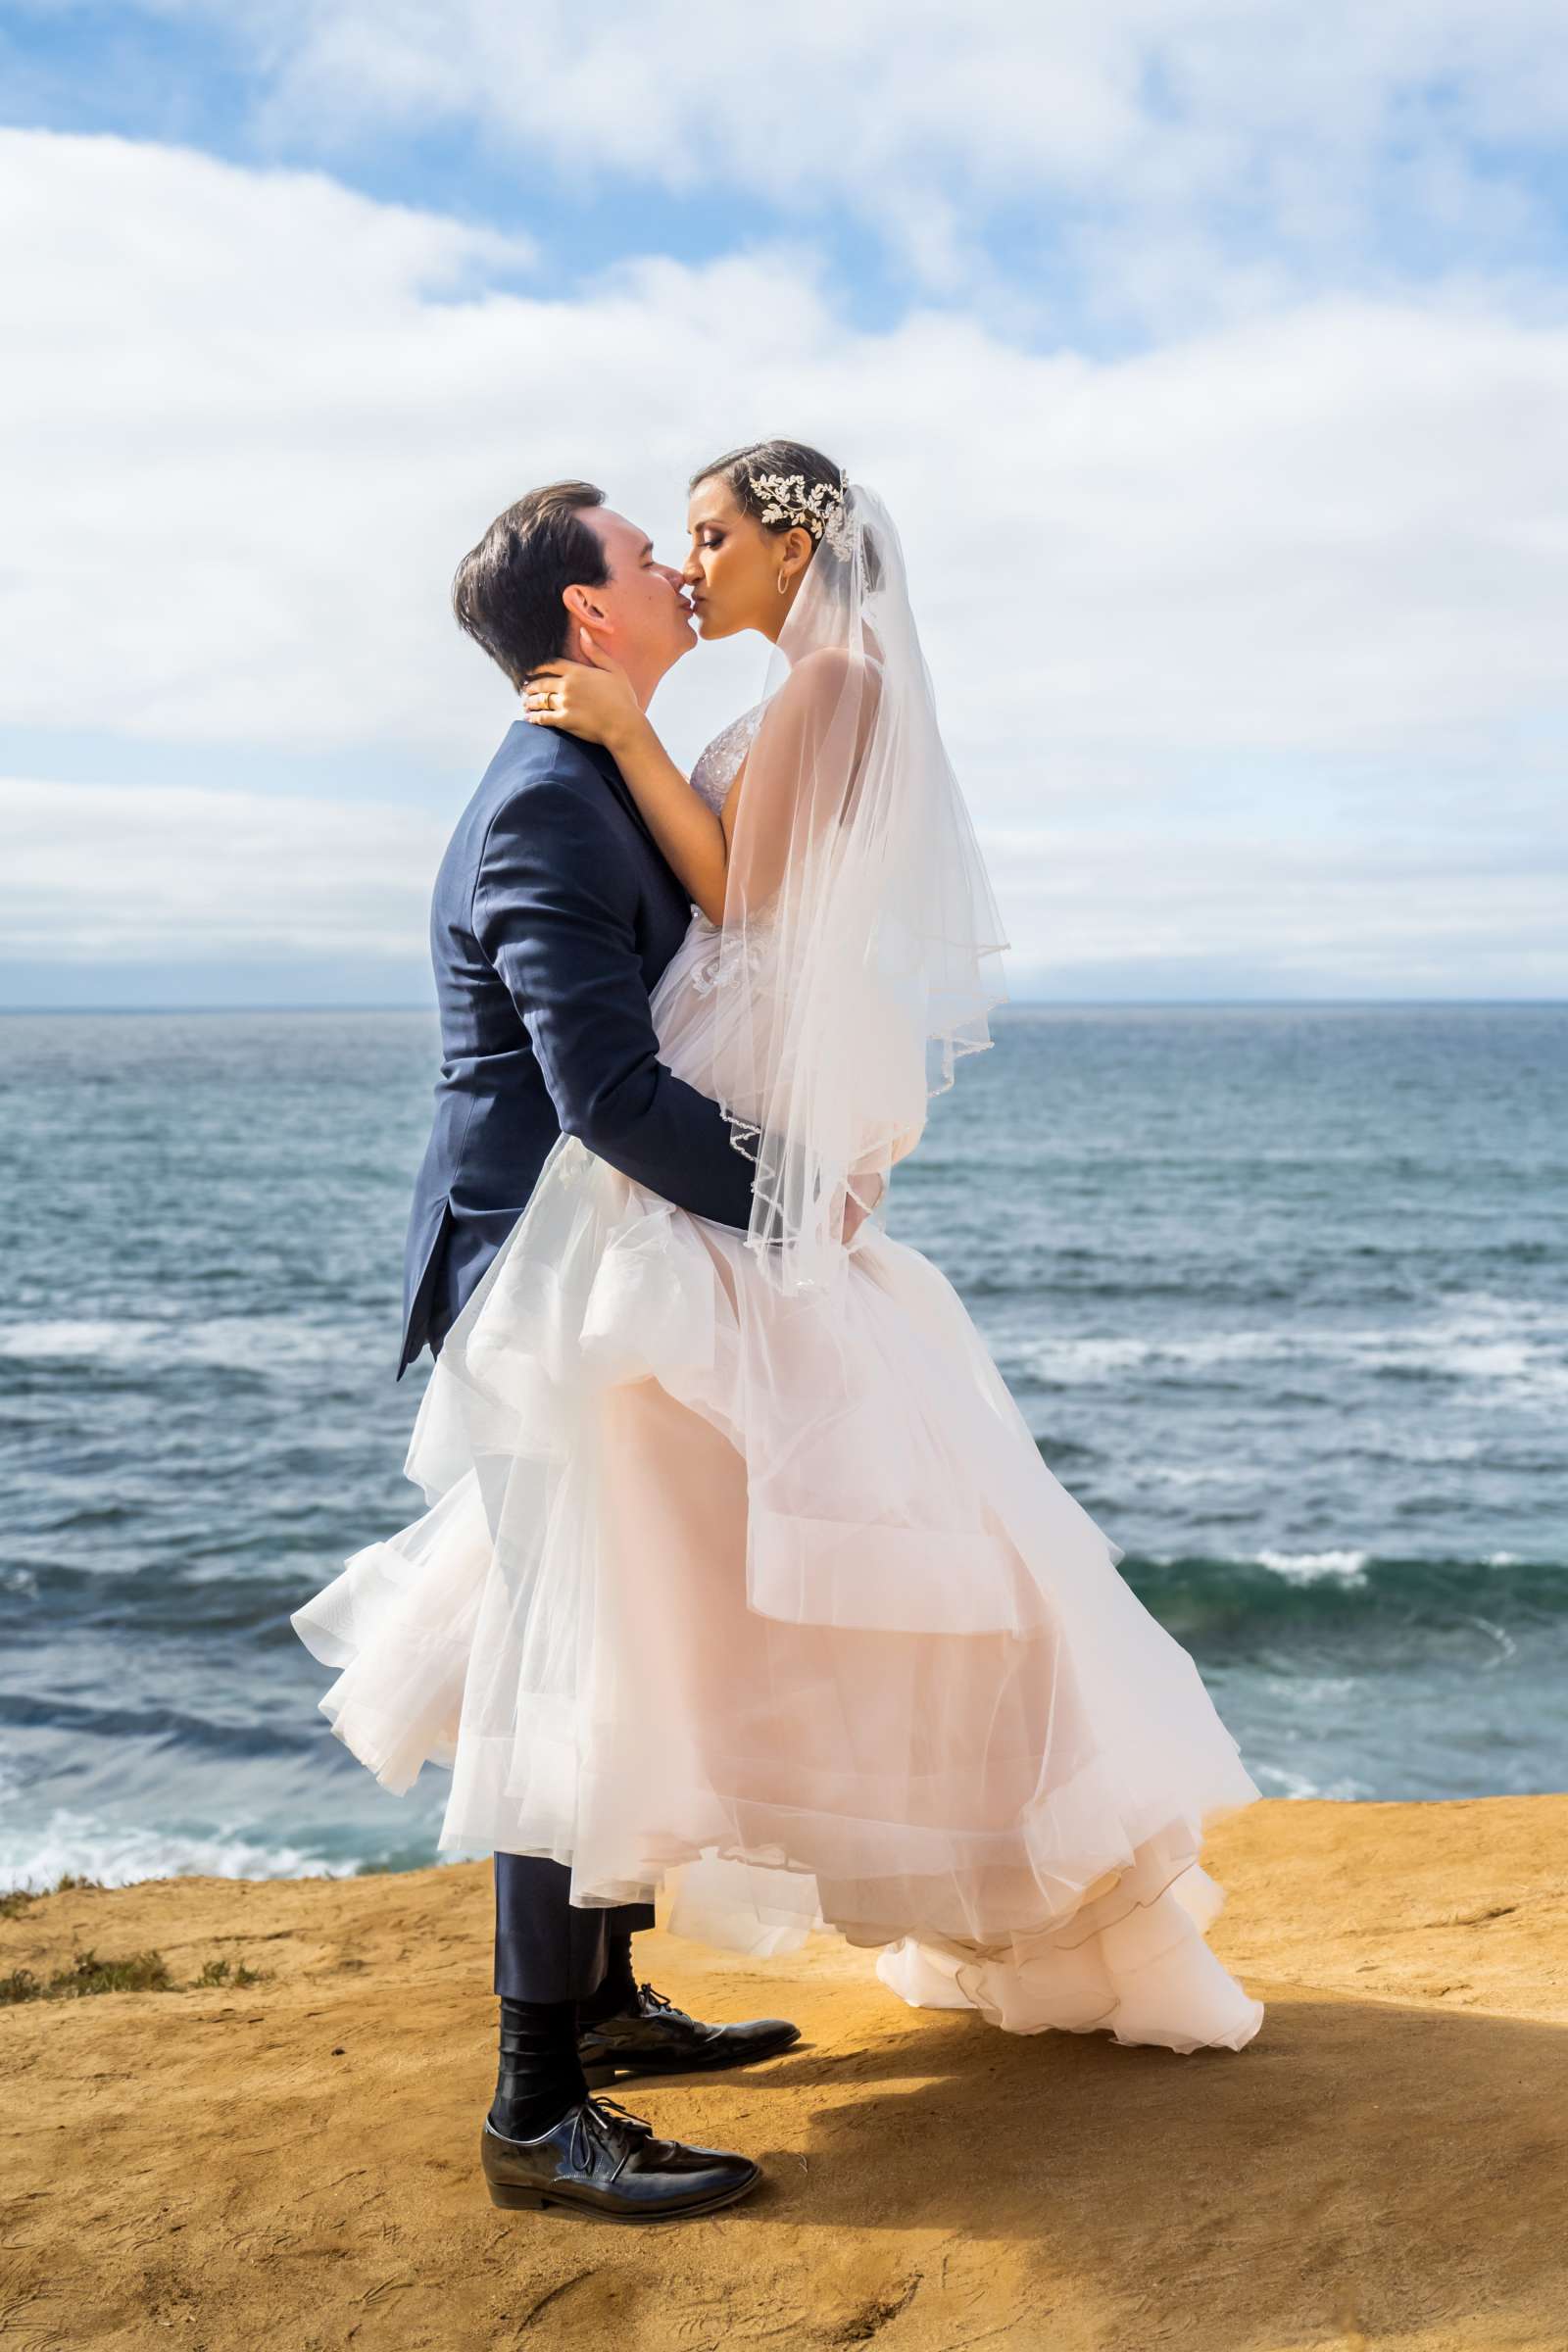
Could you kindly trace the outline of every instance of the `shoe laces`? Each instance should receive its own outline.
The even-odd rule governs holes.
[[[645,2007],[686,2019],[688,2015],[645,1981],[639,1986],[640,1999]]]
[[[585,2141],[590,2141],[608,2156],[622,2153],[613,2144],[616,2133],[627,2132],[649,2137],[653,2137],[653,2127],[646,2120],[632,2114],[613,2099],[603,2095],[591,2095],[578,2106],[573,2125],[571,2159],[577,2166],[585,2166],[586,2152]]]
[[[619,2102],[604,2093],[592,2094],[585,2104],[603,2111],[608,2111],[623,2125],[628,2125],[645,2134],[652,2135],[653,2128],[651,2124],[627,2110]]]

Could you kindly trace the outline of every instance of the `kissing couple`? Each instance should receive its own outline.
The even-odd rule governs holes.
[[[538,488],[502,513],[456,570],[456,616],[513,683],[521,704],[448,846],[430,923],[444,1057],[410,1226],[401,1373],[427,1343],[434,1358],[406,1459],[424,1513],[358,1553],[291,1621],[334,1679],[319,1703],[337,1737],[392,1791],[433,1763],[452,1775],[440,1845],[494,1853],[501,2061],[480,2159],[495,2203],[638,2220],[703,2214],[748,2193],[761,2175],[745,2154],[665,2137],[598,2090],[622,2075],[684,2076],[771,2058],[800,2038],[784,2019],[705,2024],[639,1981],[630,1946],[663,1889],[671,1932],[758,1957],[784,1954],[823,1928],[870,1951],[888,1991],[914,2006],[978,2011],[1004,2033],[1096,2032],[1183,2051],[1249,2042],[1263,2016],[1204,1941],[1222,1894],[1199,1859],[1208,1826],[1259,1795],[1192,1661],[1116,1573],[1123,1553],[1055,1479],[956,1292],[931,1260],[885,1230],[889,1181],[962,1057],[989,1046],[1005,941],[970,818],[942,741],[894,522],[882,499],[810,446],[775,439],[727,453],[692,477],[681,567],[584,480]],[[762,695],[681,772],[646,713],[660,679],[693,647],[751,630],[769,646]]]

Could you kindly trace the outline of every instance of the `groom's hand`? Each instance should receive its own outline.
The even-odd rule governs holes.
[[[562,729],[614,752],[647,721],[625,669],[602,649],[585,627],[578,632],[583,658],[581,662],[559,660],[542,664],[530,674],[523,691],[523,710],[528,722]]]

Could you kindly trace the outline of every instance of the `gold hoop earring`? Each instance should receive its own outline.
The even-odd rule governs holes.
[[[776,584],[777,592],[782,598],[787,592],[787,588],[785,572],[785,567],[781,565]]]

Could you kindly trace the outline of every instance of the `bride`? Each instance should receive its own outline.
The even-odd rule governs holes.
[[[783,1952],[822,1926],[878,1952],[877,1975],[909,2004],[976,2009],[1008,2032],[1107,2030],[1120,2042],[1241,2048],[1263,2016],[1203,1940],[1222,1896],[1199,1859],[1208,1825],[1258,1795],[1190,1659],[1116,1574],[1123,1554],[1054,1477],[958,1296],[935,1265],[880,1222],[888,1182],[963,1055],[988,1047],[1005,942],[970,821],[940,738],[896,531],[883,502],[813,450],[765,444],[719,459],[693,480],[687,582],[705,641],[755,627],[774,646],[760,701],[710,743],[687,781],[662,749],[623,672],[585,635],[581,659],[533,673],[523,714],[608,747],[693,906],[689,930],[650,1000],[662,1061],[723,1108],[734,1145],[758,1162],[748,1232],[677,1208],[562,1134],[520,1216],[447,1336],[422,1399],[406,1465],[428,1507],[398,1535],[363,1549],[292,1621],[309,1647],[340,1670],[320,1703],[336,1734],[389,1789],[406,1790],[426,1761],[451,1770],[442,1846],[550,1856],[570,1868],[573,1905],[642,1902],[667,1886],[673,1931],[754,1953]]]

